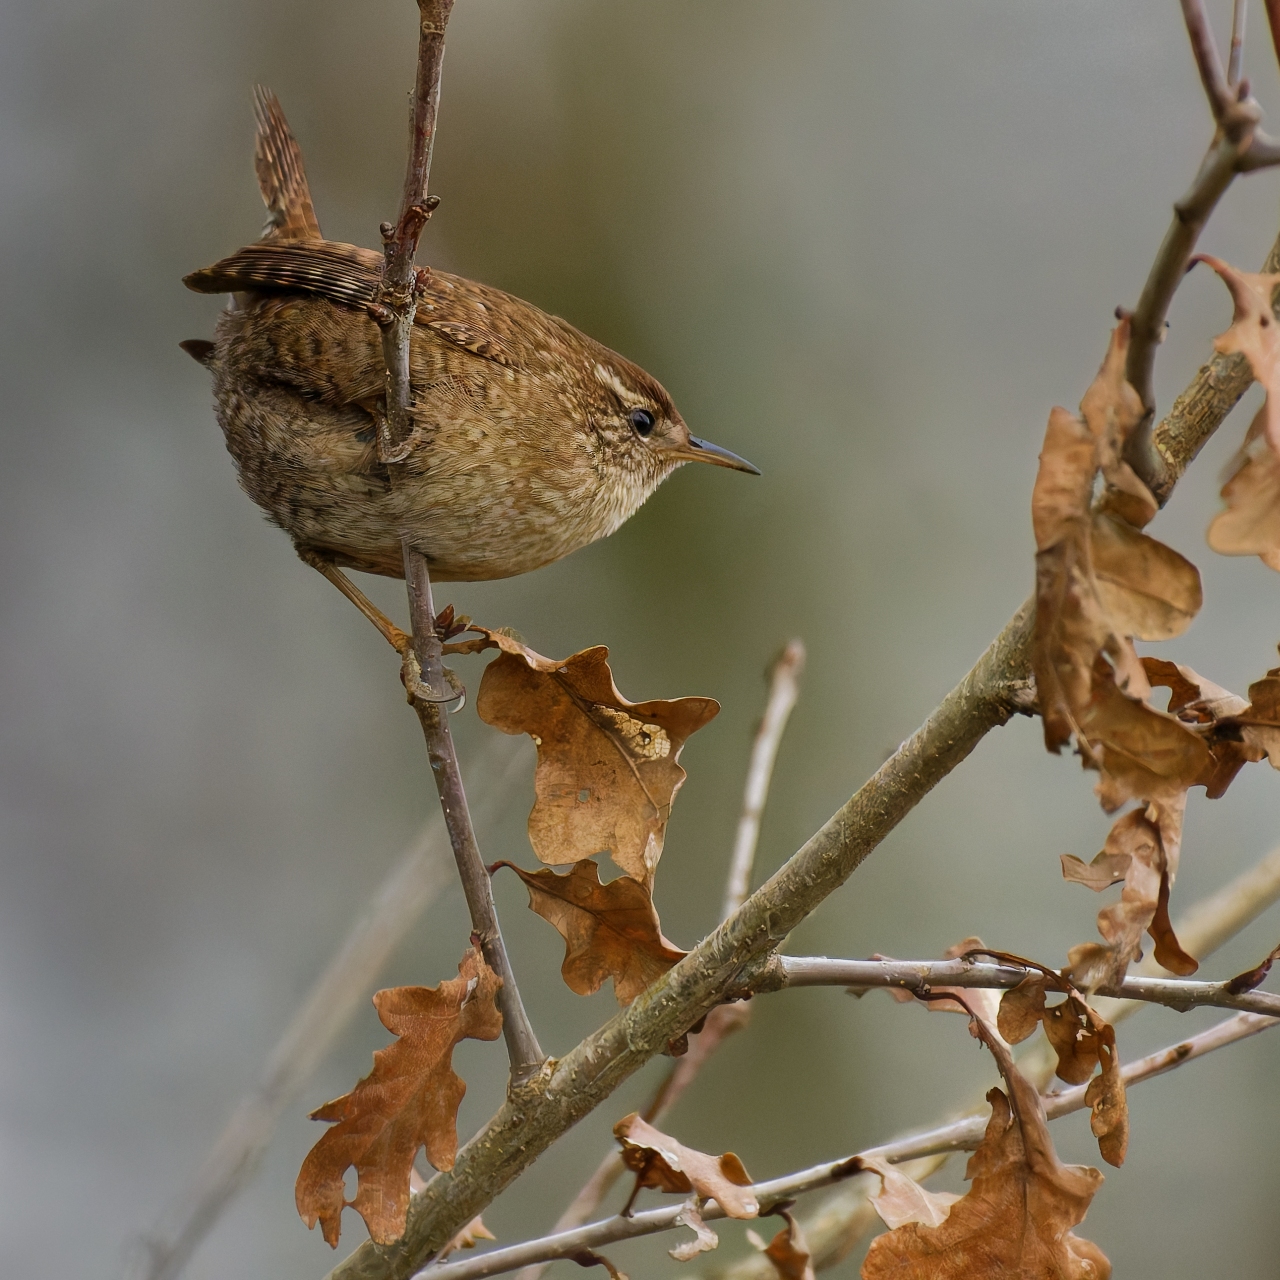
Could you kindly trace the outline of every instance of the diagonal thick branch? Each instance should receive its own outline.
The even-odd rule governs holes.
[[[444,702],[453,701],[459,690],[442,663],[442,639],[437,632],[426,552],[404,537],[403,555],[412,631],[412,660],[406,663],[406,687],[424,733],[430,763],[475,933],[487,963],[503,981],[498,996],[514,1086],[523,1084],[537,1073],[545,1059],[525,1010],[502,937],[489,878],[477,844]],[[455,0],[420,0],[419,56],[411,117],[409,159],[397,223],[383,223],[384,265],[377,297],[369,310],[380,328],[387,373],[386,422],[380,430],[379,454],[386,465],[404,461],[411,432],[410,344],[418,291],[424,273],[413,264],[419,236],[438,201],[427,192],[438,108],[445,30]]]

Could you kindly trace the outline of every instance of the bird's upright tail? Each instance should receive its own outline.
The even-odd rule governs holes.
[[[255,149],[255,170],[263,200],[270,216],[262,240],[291,240],[322,239],[322,233],[314,211],[300,148],[288,124],[278,99],[270,89],[258,84],[254,90],[254,103],[257,126]]]

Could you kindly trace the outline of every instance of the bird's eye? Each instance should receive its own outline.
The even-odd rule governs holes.
[[[654,416],[648,411],[643,409],[636,409],[631,412],[629,416],[631,424],[638,435],[642,437],[650,436],[655,424]]]

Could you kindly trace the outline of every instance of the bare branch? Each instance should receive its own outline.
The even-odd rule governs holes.
[[[1228,83],[1233,86],[1239,83],[1242,75],[1243,53],[1246,25],[1248,0],[1234,0],[1232,31],[1227,73]]]
[[[743,806],[737,831],[720,919],[726,919],[741,906],[748,896],[761,819],[781,738],[799,693],[799,680],[805,664],[805,647],[799,639],[792,639],[771,667],[769,697],[752,749],[744,793]]]
[[[480,1280],[538,1262],[572,1257],[576,1252],[676,1228],[684,1203],[626,1216],[619,1215],[585,1227],[458,1261],[429,1266],[418,1273],[419,1280]],[[859,1172],[858,1158],[876,1158],[896,1164],[945,1151],[973,1150],[981,1143],[989,1119],[984,1115],[974,1115],[914,1136],[752,1186],[752,1191],[763,1207],[836,1183]],[[1242,1012],[1207,1031],[1125,1066],[1122,1073],[1128,1087],[1173,1069],[1207,1053],[1280,1024],[1280,1019]],[[1045,1097],[1046,1114],[1051,1120],[1085,1108],[1086,1085]],[[699,1209],[704,1220],[725,1216],[711,1200]]]
[[[538,1072],[544,1057],[523,1004],[500,930],[491,884],[475,837],[444,702],[454,701],[462,689],[442,665],[441,638],[437,633],[426,550],[403,539],[403,555],[412,631],[412,655],[406,655],[404,673],[407,692],[421,723],[432,770],[476,936],[487,962],[503,981],[498,995],[513,1084],[524,1084]],[[397,223],[383,223],[384,265],[376,299],[368,309],[380,328],[386,371],[386,421],[379,434],[379,460],[390,465],[406,459],[411,430],[410,346],[418,291],[424,274],[413,265],[419,237],[437,201],[427,193],[437,116],[445,31],[455,0],[417,0],[420,18],[418,63],[411,115],[409,157]]]
[[[985,963],[964,959],[932,961],[862,961],[826,958],[780,956],[771,967],[780,979],[775,987],[768,976],[758,989],[762,991],[795,987],[836,985],[860,991],[876,988],[898,988],[924,997],[938,986],[1003,990],[1015,988],[1033,971],[1016,965]],[[1164,1005],[1182,1012],[1196,1006],[1222,1007],[1280,1017],[1280,995],[1256,991],[1236,994],[1228,989],[1228,984],[1184,979],[1129,976],[1117,988],[1100,988],[1098,994]]]

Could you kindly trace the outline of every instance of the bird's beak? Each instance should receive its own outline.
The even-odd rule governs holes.
[[[756,475],[762,474],[753,464],[726,449],[705,440],[690,435],[688,447],[674,451],[673,456],[683,461],[703,462]]]

